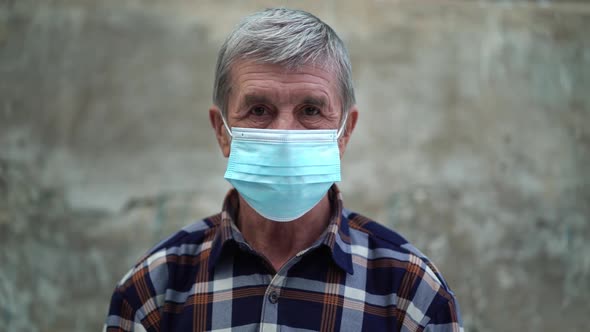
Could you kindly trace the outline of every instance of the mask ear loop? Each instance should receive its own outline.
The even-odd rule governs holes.
[[[233,137],[232,133],[227,123],[225,118],[222,113],[221,110],[218,110],[218,111],[220,115],[224,126],[227,132],[230,137]]]
[[[348,114],[350,112],[345,112],[343,121],[337,133],[337,139],[340,139],[342,134],[345,132],[346,125]]]

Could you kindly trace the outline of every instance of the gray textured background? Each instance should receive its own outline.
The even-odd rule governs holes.
[[[590,303],[590,4],[583,1],[441,1],[114,1],[0,1],[0,331],[99,331],[114,284],[140,255],[159,240],[191,221],[217,212],[228,186],[223,179],[225,164],[208,123],[215,54],[224,37],[241,16],[264,7],[280,5],[308,9],[333,26],[350,48],[361,118],[344,159],[342,188],[346,205],[398,230],[436,262],[459,298],[468,331],[586,331]]]

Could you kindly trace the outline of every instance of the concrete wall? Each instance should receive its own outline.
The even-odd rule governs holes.
[[[0,331],[99,331],[114,284],[145,250],[186,223],[217,212],[228,186],[223,179],[224,163],[207,120],[216,51],[232,25],[243,15],[268,6],[284,5],[310,10],[334,27],[350,47],[360,113],[359,123],[344,160],[342,188],[346,205],[398,230],[434,260],[458,295],[468,331],[580,331],[586,329],[590,294],[590,43],[590,4],[585,2],[433,1],[137,1],[18,1],[0,2]]]

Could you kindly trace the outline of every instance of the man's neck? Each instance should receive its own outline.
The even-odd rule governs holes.
[[[327,193],[318,204],[303,216],[295,220],[288,222],[277,222],[264,218],[251,208],[241,196],[237,218],[237,225],[246,240],[258,253],[263,255],[272,265],[276,272],[289,260],[301,251],[310,247],[321,235],[328,225],[330,217],[330,203]]]

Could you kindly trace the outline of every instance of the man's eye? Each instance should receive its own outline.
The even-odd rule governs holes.
[[[255,116],[262,116],[266,114],[266,112],[267,112],[265,108],[261,106],[255,106],[257,107],[253,107],[250,111],[251,114]]]
[[[306,116],[315,116],[320,114],[320,110],[316,107],[314,107],[308,106],[310,107],[305,107],[303,110],[303,114]]]

